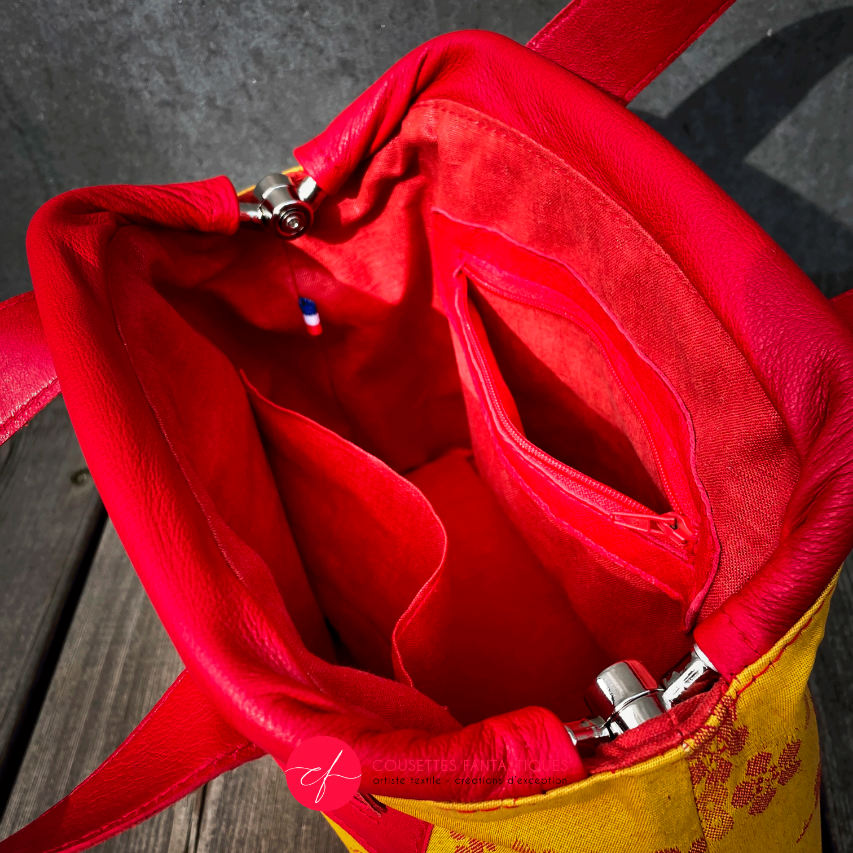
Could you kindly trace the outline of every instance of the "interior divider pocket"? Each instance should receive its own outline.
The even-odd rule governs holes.
[[[447,537],[440,521],[420,490],[377,458],[310,419],[264,398],[243,376],[287,517],[311,586],[324,614],[339,638],[344,660],[377,674],[393,678],[391,639],[394,626],[418,592],[443,562]]]
[[[367,452],[315,422],[262,396],[243,376],[291,530],[312,589],[339,641],[340,662],[402,681],[449,709],[457,720],[466,724],[525,706],[543,706],[567,720],[583,713],[582,694],[596,672],[609,662],[577,615],[563,589],[544,568],[512,525],[472,465],[470,449],[454,449],[403,476]]]

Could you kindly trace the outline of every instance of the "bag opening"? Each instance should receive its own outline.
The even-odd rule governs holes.
[[[159,256],[154,282],[160,297],[124,292],[117,315],[130,351],[145,349],[146,327],[171,325],[176,352],[151,354],[157,363],[179,362],[183,369],[141,373],[165,431],[184,452],[223,517],[265,560],[288,611],[314,651],[414,685],[467,722],[525,704],[545,705],[563,718],[580,712],[582,691],[600,668],[615,659],[637,656],[659,676],[689,647],[689,627],[716,568],[717,544],[693,441],[697,376],[675,392],[671,379],[674,328],[641,348],[633,334],[650,320],[636,294],[621,315],[606,261],[618,262],[621,279],[648,280],[650,265],[659,267],[655,287],[689,287],[640,229],[569,170],[554,200],[565,216],[566,243],[542,253],[527,213],[514,209],[512,231],[476,224],[489,203],[443,215],[440,188],[427,199],[419,175],[437,155],[415,119],[338,201],[329,201],[314,236],[290,246],[267,234],[243,232],[230,239],[124,229],[128,242]],[[487,137],[483,161],[465,168],[488,170],[490,162],[530,162],[530,144],[496,135]],[[297,296],[312,298],[322,315],[323,335],[306,335]],[[215,444],[236,430],[249,468],[217,455]],[[249,470],[258,494],[239,507]],[[511,619],[523,590],[526,619]],[[453,308],[452,288],[462,295],[462,313]],[[619,245],[619,256],[603,251],[603,240]],[[199,445],[198,432],[211,434],[211,446]],[[136,307],[141,300],[151,309],[144,321]],[[483,370],[498,390],[484,391]],[[192,259],[197,273],[189,280],[184,270]]]

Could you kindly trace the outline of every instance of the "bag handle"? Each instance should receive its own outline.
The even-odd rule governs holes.
[[[831,302],[837,314],[844,324],[853,332],[853,288],[832,298]]]
[[[53,363],[44,335],[33,292],[29,291],[0,303],[0,445],[56,397],[60,390]]]
[[[152,816],[223,773],[263,756],[265,752],[237,732],[214,710],[210,702],[185,670],[125,741],[69,795],[0,844],[0,853],[73,853],[97,845]],[[419,819],[386,807],[368,795],[358,794],[331,813],[334,823],[355,839],[376,833],[376,820],[382,819],[383,850],[398,853],[423,853],[431,827]]]
[[[155,814],[222,773],[260,757],[263,752],[228,725],[213,708],[210,702],[184,671],[126,740],[88,777],[62,800],[0,844],[0,853],[70,853],[98,844]]]
[[[573,0],[527,43],[529,47],[626,103],[634,97],[690,45],[731,5],[734,0],[650,0]]]

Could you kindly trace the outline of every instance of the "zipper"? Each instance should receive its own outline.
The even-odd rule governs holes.
[[[492,412],[503,432],[523,453],[541,463],[537,468],[552,479],[574,485],[572,496],[588,507],[608,517],[616,524],[644,535],[656,542],[673,546],[681,553],[692,554],[696,537],[685,520],[661,467],[659,453],[646,422],[621,382],[620,387],[629,399],[642,423],[655,455],[662,481],[673,511],[659,514],[630,497],[555,459],[527,439],[510,420],[494,385],[479,335],[471,322],[466,287],[456,289],[457,313],[469,343],[481,383],[486,393]],[[517,300],[481,282],[463,269],[459,273],[470,283],[474,283],[499,294],[501,298]],[[606,353],[602,353],[614,375],[615,371]],[[605,505],[595,497],[604,498]]]

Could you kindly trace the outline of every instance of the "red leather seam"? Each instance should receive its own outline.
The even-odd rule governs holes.
[[[54,376],[44,385],[38,389],[9,413],[6,419],[0,422],[0,429],[4,428],[13,421],[16,415],[42,394],[50,389],[52,385],[58,382],[58,378]]]
[[[768,662],[764,668],[753,676],[748,682],[738,689],[736,695],[735,704],[744,691],[750,687],[777,662],[779,661],[784,654],[799,638],[806,629],[829,602],[830,598],[828,596],[791,639],[781,648],[776,656]]]
[[[762,652],[756,647],[752,641],[733,620],[731,616],[725,608],[725,604],[721,609],[721,614],[727,621],[731,627],[749,649],[756,655],[756,659],[761,657]]]
[[[115,762],[120,753],[125,751],[147,728],[146,722],[151,720],[158,711],[170,698],[187,678],[187,672],[185,670],[180,673],[172,684],[171,684],[141,721],[131,732],[118,748],[106,760],[98,769],[105,768]]]
[[[558,37],[561,30],[582,7],[586,5],[585,0],[576,0],[565,7],[532,38],[528,42],[526,46],[537,51],[541,47],[552,43]]]
[[[624,101],[629,101],[676,58],[706,29],[711,26],[734,0],[723,0],[719,8],[701,23],[663,60],[630,88],[621,96]]]
[[[0,312],[20,302],[30,298],[34,299],[34,295],[32,291],[25,291],[25,292],[9,298],[0,303]]]
[[[179,790],[189,782],[195,787],[195,783],[202,780],[207,770],[224,759],[233,759],[242,752],[257,749],[253,744],[247,743],[227,753],[218,755],[185,777],[177,781],[141,805],[103,826],[70,840],[64,842],[43,852],[46,853],[57,853],[79,844],[85,844],[89,841],[102,835],[108,837],[111,830],[129,822],[134,822],[136,817],[140,816],[152,807],[157,811],[169,804],[168,800],[171,794]]]
[[[213,528],[212,521],[181,461],[180,455],[176,450],[164,428],[157,410],[151,401],[146,388],[136,372],[129,348],[114,308],[111,291],[108,286],[107,292],[110,309],[118,336],[125,353],[131,373],[134,375],[141,394],[174,461],[190,492],[201,515],[205,520],[209,534],[221,555],[225,563],[237,579],[244,585],[251,596],[251,590],[225,549]],[[316,688],[319,693],[326,693],[319,686],[311,673],[305,671],[300,667],[300,674]]]

